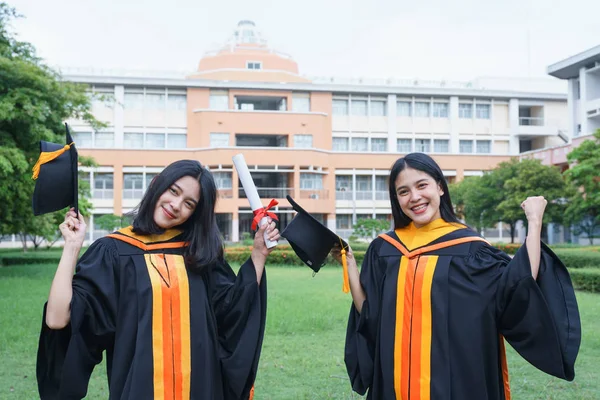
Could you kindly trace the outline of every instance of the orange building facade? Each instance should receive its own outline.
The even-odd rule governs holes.
[[[343,237],[348,237],[356,220],[362,218],[390,219],[387,177],[390,166],[405,153],[416,151],[429,153],[437,160],[449,181],[456,181],[470,175],[478,175],[519,154],[565,143],[568,123],[566,90],[527,90],[525,83],[512,90],[507,84],[499,88],[483,80],[464,83],[384,80],[380,81],[309,78],[300,75],[298,65],[291,57],[271,49],[251,21],[241,21],[226,46],[201,58],[197,71],[188,74],[126,73],[107,71],[77,71],[64,74],[66,80],[89,84],[91,91],[103,97],[94,101],[93,113],[108,126],[97,132],[81,121],[69,120],[80,154],[93,157],[99,166],[85,171],[92,188],[93,214],[90,218],[90,241],[106,233],[95,227],[94,220],[104,214],[121,215],[130,211],[138,204],[151,179],[169,163],[185,158],[198,160],[213,173],[219,189],[217,208],[219,226],[226,240],[236,242],[250,229],[251,211],[232,162],[234,154],[243,153],[264,203],[275,197],[280,203],[277,209],[283,228],[294,215],[285,197],[288,193],[306,209]],[[501,239],[508,234],[501,228],[488,232],[489,236]]]

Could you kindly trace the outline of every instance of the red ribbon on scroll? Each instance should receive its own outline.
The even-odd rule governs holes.
[[[252,230],[256,230],[257,227],[260,221],[263,217],[268,216],[274,220],[278,221],[278,217],[272,212],[267,211],[279,203],[274,199],[272,199],[267,207],[257,209],[253,211],[254,216],[251,227]]]

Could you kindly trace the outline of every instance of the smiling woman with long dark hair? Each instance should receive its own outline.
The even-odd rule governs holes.
[[[264,231],[270,240],[279,240],[279,232],[271,220],[256,232],[251,257],[241,266],[237,276],[223,258],[223,246],[215,217],[216,187],[211,173],[195,160],[182,160],[169,165],[153,180],[134,215],[133,225],[95,241],[77,262],[77,256],[85,239],[86,227],[81,215],[69,210],[60,228],[65,245],[44,312],[37,362],[37,380],[41,399],[79,399],[85,397],[91,372],[106,353],[109,399],[247,399],[251,396],[262,344],[266,313],[266,278],[264,269],[269,250],[265,247]]]
[[[389,179],[390,200],[395,229],[378,237],[370,244],[359,272],[350,248],[346,249],[351,293],[353,298],[346,336],[345,361],[353,389],[369,399],[394,399],[415,400],[438,399],[461,400],[470,399],[509,400],[510,392],[504,345],[505,339],[527,360],[542,371],[566,380],[574,380],[574,365],[581,338],[580,320],[573,288],[566,268],[547,246],[541,243],[541,224],[546,204],[544,197],[529,197],[523,201],[522,206],[529,230],[526,242],[512,259],[488,243],[476,233],[460,222],[454,213],[447,185],[440,167],[426,154],[412,153],[396,161],[391,169]],[[338,259],[342,258],[339,246],[332,253]]]

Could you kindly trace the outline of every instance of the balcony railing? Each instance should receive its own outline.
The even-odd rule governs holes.
[[[336,200],[353,200],[353,191],[337,190],[336,193]],[[356,195],[355,200],[373,200],[373,191],[356,191]],[[389,200],[389,195],[388,191],[375,191],[374,200]]]
[[[540,117],[519,117],[519,125],[522,126],[544,126],[545,124],[545,119]]]
[[[94,189],[92,195],[93,199],[113,199],[113,189]]]
[[[144,189],[123,189],[123,199],[138,199],[136,200],[142,199],[144,193]]]
[[[228,199],[233,198],[233,189],[231,188],[222,188],[218,189],[218,198],[224,199]]]
[[[352,191],[340,190],[336,190],[336,200],[352,200]]]
[[[294,188],[287,188],[267,187],[257,188],[258,195],[261,199],[274,198],[285,198],[288,194],[293,197]],[[247,198],[247,197],[243,188],[239,188],[239,197],[242,198]]]
[[[355,196],[356,200],[373,200],[373,193],[370,189],[369,191],[357,191],[355,192]]]
[[[376,191],[375,194],[375,200],[389,200],[389,192],[387,191]]]
[[[303,199],[328,199],[328,190],[324,189],[317,189],[313,190],[305,189],[300,189],[300,198]]]
[[[345,239],[348,239],[353,233],[353,229],[336,229],[335,233],[341,237]]]

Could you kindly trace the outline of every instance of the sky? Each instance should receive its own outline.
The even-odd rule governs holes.
[[[31,42],[48,65],[55,67],[87,67],[116,69],[193,72],[204,52],[216,49],[228,39],[239,21],[248,19],[254,21],[271,47],[289,54],[297,61],[302,75],[315,76],[468,80],[483,76],[504,77],[547,77],[546,70],[549,65],[600,44],[600,0],[545,1],[537,0],[361,0],[306,0],[300,1],[270,0],[172,0],[168,1],[148,0],[8,0],[9,4],[25,17],[13,22],[13,30],[20,40]]]

